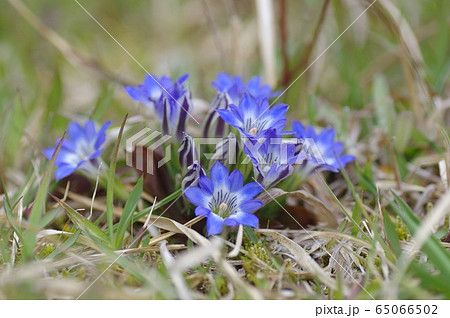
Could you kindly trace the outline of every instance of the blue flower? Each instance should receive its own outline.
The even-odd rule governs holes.
[[[137,87],[129,86],[125,86],[124,88],[130,96],[135,100],[150,106],[154,106],[161,96],[164,90],[169,91],[174,84],[171,78],[164,76],[159,78],[152,74],[147,74],[144,78],[143,83],[138,85]],[[177,82],[181,84],[189,77],[186,75],[180,77]]]
[[[297,157],[295,154],[296,144],[283,139],[280,133],[275,129],[272,128],[265,131],[264,135],[258,139],[247,139],[244,144],[244,152],[251,160],[253,164],[255,179],[266,188],[270,188],[274,186],[280,181],[291,175],[293,171],[293,164],[295,164]]]
[[[221,162],[216,162],[210,170],[211,179],[206,176],[201,176],[198,181],[198,186],[193,186],[186,189],[185,194],[188,200],[197,207],[195,211],[196,216],[205,216],[207,219],[207,231],[208,235],[215,235],[221,233],[224,225],[230,227],[239,225],[239,224],[256,228],[259,222],[258,218],[252,213],[262,207],[263,203],[259,200],[253,198],[262,191],[261,186],[254,182],[243,185],[243,176],[240,171],[235,170],[229,174],[225,166]]]
[[[176,136],[177,140],[182,140],[186,125],[187,118],[192,108],[192,103],[189,91],[181,84],[176,82],[168,92],[163,92],[159,101],[155,104],[155,108],[159,116],[162,132],[167,135]]]
[[[210,109],[204,120],[203,135],[205,137],[222,137],[225,133],[228,127],[218,114],[217,110],[222,109],[227,109],[230,103],[230,99],[226,92],[218,93],[214,100],[212,101]]]
[[[344,168],[347,163],[355,160],[357,157],[350,155],[340,155],[344,152],[344,147],[342,143],[334,140],[335,138],[335,130],[331,128],[323,129],[318,135],[312,126],[305,127],[299,122],[294,121],[292,126],[295,137],[303,140],[301,152],[298,158],[302,158],[307,162],[303,163],[309,167],[309,170],[318,168],[334,172],[338,172],[340,168],[339,161]]]
[[[191,165],[187,167],[187,171],[182,180],[182,188],[184,189],[192,186],[196,186],[198,183],[199,178],[206,175],[205,171],[203,167],[198,161],[199,160],[194,160],[194,161]]]
[[[226,92],[231,99],[233,103],[238,103],[240,98],[246,93],[251,94],[254,98],[259,99],[269,99],[278,96],[281,92],[272,92],[272,88],[268,85],[264,84],[261,84],[261,77],[259,76],[252,77],[246,85],[240,76],[232,76],[228,74],[224,73],[219,73],[216,79],[212,84],[218,92]]]
[[[162,131],[165,134],[177,137],[180,141],[183,137],[182,133],[184,132],[187,118],[192,107],[192,103],[189,90],[185,87],[184,83],[189,75],[184,75],[174,82],[169,78],[164,76],[159,79],[148,75],[144,79],[144,83],[136,87],[124,87],[132,98],[147,105],[154,106],[154,110],[160,122]]]
[[[273,128],[282,131],[285,125],[287,119],[285,116],[289,106],[285,104],[277,104],[272,107],[269,107],[268,99],[256,99],[248,94],[244,94],[244,96],[240,99],[239,106],[232,104],[229,105],[229,109],[219,109],[217,111],[223,120],[232,126],[238,129],[241,133],[241,137],[245,136],[250,138],[259,137],[266,129]]]
[[[78,169],[88,173],[96,174],[97,168],[93,165],[91,161],[99,157],[103,150],[101,147],[105,141],[106,137],[105,131],[112,122],[106,122],[97,132],[93,120],[88,120],[83,127],[76,122],[72,122],[69,124],[67,132],[68,138],[63,141],[61,148],[55,161],[55,165],[58,167],[55,173],[56,180],[59,180],[70,175]],[[50,160],[55,151],[56,147],[52,147],[43,151],[44,155]]]
[[[197,153],[194,140],[191,136],[186,133],[183,132],[183,138],[178,149],[178,156],[180,167],[182,173],[186,172],[186,169],[194,163],[197,159]]]

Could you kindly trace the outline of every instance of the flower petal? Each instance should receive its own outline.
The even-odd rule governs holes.
[[[251,199],[240,204],[239,209],[240,207],[241,212],[247,213],[251,213],[257,210],[263,206],[264,205],[262,201],[254,199]]]
[[[74,172],[75,172],[76,169],[77,168],[69,165],[62,165],[55,171],[55,175],[56,181],[58,181],[68,176]]]
[[[84,127],[84,131],[85,139],[89,141],[95,140],[96,136],[95,123],[91,120],[89,120],[85,123]]]
[[[210,235],[216,235],[221,233],[223,229],[223,224],[224,220],[221,217],[214,213],[209,213],[206,224],[207,228],[207,234]]]
[[[99,148],[105,142],[106,138],[106,131],[109,127],[111,125],[111,121],[106,121],[99,130],[97,134],[97,139],[95,144],[95,148]]]
[[[56,147],[51,147],[49,148],[48,148],[44,150],[43,151],[44,156],[49,160],[51,159],[56,149]]]
[[[259,221],[258,217],[252,214],[242,212],[238,212],[231,215],[224,220],[224,224],[228,226],[236,226],[240,224],[251,227],[256,228],[258,227]]]
[[[252,120],[252,121],[256,120],[260,112],[259,106],[260,106],[255,99],[255,98],[248,94],[244,94],[244,96],[240,99],[239,106],[239,107],[242,112],[243,117],[244,121],[248,120]]]
[[[259,184],[256,182],[251,182],[247,184],[238,192],[238,194],[239,198],[243,201],[245,200],[254,198],[257,195],[263,190],[263,187]]]
[[[237,191],[243,187],[243,177],[242,173],[238,170],[235,170],[231,172],[229,177],[230,185],[230,192],[234,192]]]
[[[293,121],[292,124],[292,128],[294,132],[294,134],[297,138],[301,138],[302,139],[307,137],[306,129],[305,128],[301,122],[297,121]]]
[[[214,191],[214,187],[212,181],[206,176],[201,176],[198,181],[199,185],[199,186],[203,191],[208,192],[212,195]]]
[[[84,131],[82,126],[75,122],[72,122],[68,125],[67,134],[70,140],[75,141],[84,136]]]
[[[222,119],[230,125],[237,128],[242,126],[243,124],[242,122],[236,113],[231,111],[227,109],[219,109],[215,111],[217,111]]]
[[[195,215],[198,216],[208,216],[208,214],[213,213],[210,210],[204,207],[198,206],[195,210]]]
[[[208,204],[209,199],[212,195],[209,195],[198,187],[196,186],[192,186],[187,188],[184,190],[184,193],[187,198],[193,205],[206,207]]]
[[[145,103],[149,101],[146,101],[141,88],[137,88],[132,86],[125,86],[124,88],[125,90],[131,98],[139,102]]]
[[[210,171],[211,179],[213,183],[215,192],[222,190],[228,192],[230,189],[230,183],[227,169],[222,163],[218,161],[213,166]]]
[[[339,158],[339,159],[342,165],[345,167],[347,163],[354,161],[356,158],[355,156],[351,155],[344,155],[340,157]]]

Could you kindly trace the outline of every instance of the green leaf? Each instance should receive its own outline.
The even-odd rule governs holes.
[[[46,259],[52,259],[54,258],[61,253],[65,251],[73,245],[77,240],[81,232],[79,229],[78,231],[74,233],[66,240],[59,246],[53,251],[48,255]]]
[[[50,91],[47,98],[47,116],[51,113],[55,113],[60,106],[62,101],[63,93],[63,85],[59,71],[55,71],[54,73],[53,80]]]
[[[373,181],[374,179],[370,171],[370,166],[367,165],[365,171],[358,165],[356,165],[357,170],[359,175],[361,179],[360,181],[361,185],[373,195],[376,196],[377,194],[377,189],[375,184]]]
[[[178,198],[183,193],[182,189],[179,189],[174,192],[160,201],[158,201],[155,205],[154,209],[155,211],[161,208],[167,204],[168,203]],[[133,218],[137,220],[143,217],[144,217],[151,211],[152,207],[151,206],[149,207],[144,209],[136,214]]]
[[[117,157],[121,140],[122,138],[124,128],[128,115],[126,115],[122,123],[114,149],[112,155],[111,163],[109,169],[107,185],[106,205],[107,207],[106,213],[107,217],[107,221],[109,233],[109,237],[111,245],[115,244],[114,243],[113,220],[113,213],[114,189],[115,181],[115,170],[117,161]]]
[[[392,249],[397,257],[401,254],[401,247],[399,238],[395,227],[391,220],[389,215],[387,213],[383,212],[383,217],[384,225],[387,237],[389,241],[389,243]]]
[[[67,204],[56,197],[51,195],[53,199],[63,207],[71,221],[81,230],[89,236],[94,242],[99,240],[103,243],[108,244],[108,238],[106,234],[93,223],[85,218],[79,213]]]
[[[441,274],[445,277],[450,277],[450,256],[447,251],[434,236],[430,236],[427,240],[422,247],[423,252],[427,255],[430,261],[436,268],[440,270]],[[392,193],[395,199],[395,203],[391,202],[390,203],[395,213],[400,216],[400,217],[405,224],[413,236],[416,232],[420,225],[420,221],[407,204],[396,194],[392,190]]]
[[[373,85],[373,95],[375,106],[375,110],[377,117],[378,124],[384,129],[388,136],[392,136],[394,132],[394,128],[396,124],[396,114],[394,105],[389,93],[389,87],[386,79],[380,75],[375,78]]]
[[[12,227],[16,233],[19,238],[20,241],[23,241],[24,235],[23,237],[23,232],[19,225],[18,221],[17,216],[14,215],[14,212],[20,201],[20,199],[12,206],[5,188],[4,189],[5,195],[4,206],[7,218],[9,223]]]
[[[362,208],[358,201],[356,201],[353,208],[352,213],[352,217],[354,221],[358,224],[360,223],[361,219]],[[352,235],[356,237],[359,231],[359,229],[353,225],[352,226]]]
[[[65,137],[65,132],[60,140],[50,161],[47,163],[45,172],[43,177],[40,183],[39,188],[34,201],[30,215],[28,219],[28,225],[29,229],[24,234],[23,248],[24,254],[24,259],[31,259],[33,256],[37,241],[36,240],[36,234],[39,229],[39,223],[45,209],[47,194],[51,179],[54,165],[56,159]]]
[[[405,149],[406,149],[411,138],[414,125],[414,117],[412,113],[408,111],[404,111],[399,114],[399,116],[401,119],[396,122],[395,131],[395,136],[394,145],[396,150],[400,153],[404,153]]]
[[[122,215],[118,224],[117,230],[115,236],[115,248],[119,250],[122,246],[124,236],[127,229],[131,223],[134,211],[135,211],[143,190],[143,177],[140,177],[133,190],[130,195],[129,199],[127,201],[123,210]]]
[[[115,88],[104,85],[102,89],[101,93],[97,102],[95,108],[92,112],[90,118],[95,121],[98,121],[103,114],[108,110],[111,105],[114,95],[114,89]]]
[[[423,286],[429,289],[439,291],[445,294],[448,300],[450,297],[450,286],[447,282],[447,279],[442,275],[432,275],[427,269],[425,264],[419,264],[416,262],[412,262],[410,266],[412,271],[416,276],[420,278]]]
[[[16,97],[13,107],[11,110],[12,112],[11,119],[10,128],[8,132],[6,143],[6,150],[9,162],[12,162],[17,154],[18,148],[19,143],[22,138],[28,116],[25,116],[23,106],[20,98]]]

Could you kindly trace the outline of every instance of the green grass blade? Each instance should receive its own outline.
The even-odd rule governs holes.
[[[128,115],[126,115],[122,123],[114,149],[112,155],[111,163],[109,169],[107,187],[107,193],[106,202],[107,208],[106,212],[107,216],[107,221],[109,233],[109,237],[111,245],[115,244],[114,243],[113,220],[113,212],[114,192],[115,178],[115,174],[117,159],[119,148],[123,133],[124,128]]]
[[[182,193],[182,189],[179,189],[174,192],[165,198],[160,201],[158,201],[155,205],[154,209],[155,211],[163,207],[170,202],[178,198]],[[134,217],[136,220],[146,216],[151,210],[153,206],[150,206],[137,213]]]
[[[62,253],[72,246],[77,240],[81,232],[79,229],[78,231],[74,233],[66,240],[52,252],[45,258],[48,259],[52,259],[56,257],[58,255]]]
[[[124,236],[127,229],[130,225],[133,215],[134,211],[135,211],[143,190],[143,177],[139,178],[139,179],[131,193],[129,198],[126,203],[120,220],[115,234],[115,248],[119,250],[122,246]]]
[[[397,257],[401,254],[401,247],[399,237],[397,233],[396,229],[389,216],[387,213],[383,212],[383,220],[387,238],[388,238],[389,244]]]
[[[440,243],[434,236],[430,236],[427,241],[423,244],[422,248],[423,252],[427,255],[430,261],[436,268],[440,270],[441,274],[445,277],[450,277],[450,255]],[[415,235],[416,230],[420,227],[420,221],[407,204],[396,194],[392,191],[393,195],[395,199],[395,203],[391,202],[390,203],[395,213],[400,216],[403,221],[412,235]]]
[[[29,228],[24,234],[23,248],[24,254],[24,259],[32,259],[36,245],[36,234],[39,228],[39,224],[43,213],[44,213],[48,190],[50,183],[52,175],[54,164],[65,137],[65,132],[61,139],[56,148],[51,160],[47,163],[45,172],[43,178],[40,183],[28,220],[28,224]]]
[[[85,218],[79,213],[67,204],[56,197],[51,195],[54,200],[57,201],[66,212],[71,221],[81,230],[89,236],[94,242],[98,240],[107,245],[109,241],[107,235],[93,223]]]

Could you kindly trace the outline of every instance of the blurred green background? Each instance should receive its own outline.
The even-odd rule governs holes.
[[[122,88],[123,83],[138,84],[147,71],[159,75],[166,74],[176,76],[186,73],[191,75],[189,83],[194,97],[210,102],[215,94],[210,84],[220,70],[247,77],[267,74],[267,67],[261,57],[266,37],[258,38],[259,29],[268,27],[275,35],[273,50],[276,77],[264,79],[284,91],[355,19],[359,18],[287,91],[279,101],[291,104],[289,118],[338,127],[338,131],[348,137],[348,145],[361,141],[368,144],[374,124],[395,136],[395,124],[404,119],[406,127],[399,130],[408,132],[416,124],[427,135],[441,144],[438,128],[448,126],[448,106],[450,61],[450,2],[446,0],[409,0],[377,1],[365,14],[359,16],[373,1],[343,0],[273,1],[272,23],[264,26],[258,19],[256,2],[223,0],[113,1],[25,1],[2,0],[0,14],[0,108],[4,118],[14,115],[24,118],[22,127],[34,141],[36,150],[53,143],[37,139],[50,129],[55,138],[61,134],[70,118],[80,115],[103,120],[112,119],[117,125],[126,112],[132,116],[143,112],[143,107],[130,100]],[[136,60],[132,58],[83,10],[82,5]],[[21,112],[10,112],[16,97],[21,99]],[[13,143],[13,150],[27,151],[28,142],[18,147]],[[400,138],[405,149],[410,137],[408,133]],[[201,119],[205,109],[199,106],[194,114]],[[18,166],[22,162],[11,155],[9,163]]]

